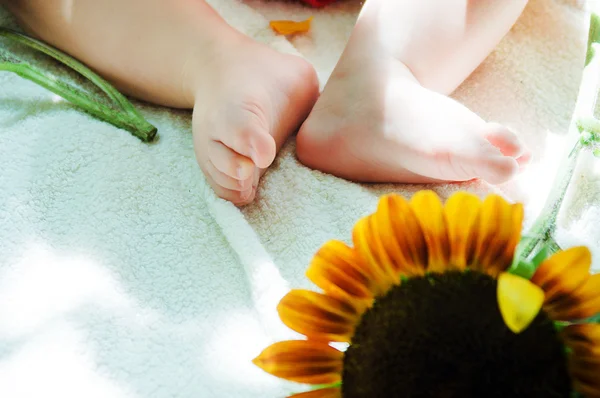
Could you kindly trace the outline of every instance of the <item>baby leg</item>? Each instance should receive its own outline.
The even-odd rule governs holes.
[[[237,204],[245,204],[252,200],[261,173],[270,165],[283,142],[304,120],[318,96],[318,83],[313,67],[298,57],[281,54],[246,37],[230,26],[203,0],[11,0],[7,4],[28,31],[85,62],[129,95],[161,105],[182,108],[194,108],[193,121],[194,146],[198,163],[218,195]]]
[[[465,0],[367,0],[343,54],[314,109],[300,130],[298,138],[298,157],[306,165],[353,180],[373,182],[412,182],[459,181],[482,178],[492,183],[501,183],[513,177],[521,164],[527,161],[528,155],[523,145],[512,132],[500,125],[487,123],[462,105],[447,97],[482,61],[509,30],[526,5],[527,0],[493,1]]]

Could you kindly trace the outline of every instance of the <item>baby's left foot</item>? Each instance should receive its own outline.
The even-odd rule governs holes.
[[[297,138],[297,150],[300,161],[310,167],[347,179],[364,182],[422,183],[442,181],[463,181],[479,178],[493,184],[503,183],[516,175],[520,167],[529,160],[529,153],[513,132],[498,124],[487,123],[471,111],[451,98],[422,87],[404,64],[389,56],[373,54],[373,51],[350,43],[310,115],[301,128]]]

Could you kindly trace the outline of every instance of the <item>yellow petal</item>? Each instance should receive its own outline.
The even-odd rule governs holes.
[[[577,247],[559,252],[543,262],[532,277],[531,281],[541,287],[546,292],[546,304],[555,304],[560,301],[569,298],[572,293],[586,282],[590,275],[591,261],[591,254],[588,248],[582,247]]]
[[[446,272],[449,263],[450,247],[448,237],[447,223],[445,218],[442,204],[438,196],[433,191],[419,191],[411,198],[411,205],[419,221],[427,244],[428,252],[428,264],[427,271],[434,272]]]
[[[511,221],[510,232],[508,240],[501,255],[503,260],[501,263],[498,263],[498,272],[502,272],[505,271],[512,266],[513,261],[517,247],[521,240],[521,235],[523,226],[524,210],[522,203],[511,204]]]
[[[408,201],[398,194],[391,194],[382,197],[379,203],[377,211],[374,216],[378,234],[387,253],[387,257],[391,263],[392,273],[408,276],[423,275],[427,264],[427,244],[418,220]]]
[[[464,269],[471,264],[474,253],[477,234],[477,223],[482,201],[475,195],[464,192],[458,192],[450,197],[447,201],[444,207],[444,211],[447,221],[449,242],[450,246],[450,265],[459,269]]]
[[[282,322],[291,329],[306,336],[310,339],[326,341],[350,342],[352,335],[364,309],[358,309],[346,301],[311,291],[307,290],[292,290],[281,300],[277,308]]]
[[[555,320],[567,321],[584,319],[600,313],[600,274],[596,274],[590,276],[583,284],[568,295],[555,303],[545,306],[546,312]]]
[[[328,242],[322,247],[318,251],[314,257],[306,273],[307,277],[328,295],[334,297],[347,300],[347,301],[372,299],[373,295],[372,290],[372,284],[367,275],[361,269],[361,263],[357,253],[351,248],[341,242],[333,240]]]
[[[324,388],[326,389],[321,389],[302,393],[293,395],[287,398],[342,398],[341,392],[341,388]]]
[[[343,365],[343,353],[323,342],[298,340],[296,341],[285,341],[276,343],[266,348],[252,363],[274,376],[299,383],[314,384],[327,384],[340,382]]]
[[[360,256],[363,270],[373,282],[373,295],[380,296],[387,292],[392,285],[398,282],[400,278],[399,274],[395,273],[391,262],[380,236],[379,236],[374,216],[365,217],[358,221],[352,232],[352,238],[356,251]]]
[[[509,329],[515,333],[519,333],[526,329],[537,316],[541,310],[544,300],[544,293],[542,289],[528,280],[512,274],[506,273],[501,273],[498,278],[498,286],[497,297],[500,311],[505,322]]]
[[[373,215],[363,218],[358,222],[353,231],[353,240],[356,251],[361,257],[364,271],[374,283],[372,289],[374,296],[380,296],[386,293],[392,285],[398,284],[402,275],[408,276],[423,275],[427,262],[427,245],[418,220],[409,203],[401,196],[392,194],[383,196],[379,202],[377,210]]]
[[[501,197],[497,195],[489,195],[484,201],[482,206],[478,223],[477,241],[474,259],[473,269],[495,276],[502,272],[506,271],[512,264],[515,249],[520,239],[523,215],[523,209],[521,204],[511,205]]]
[[[306,20],[300,22],[288,20],[275,20],[270,22],[270,27],[277,33],[285,35],[288,35],[300,33],[305,33],[310,30],[313,17],[311,17]]]

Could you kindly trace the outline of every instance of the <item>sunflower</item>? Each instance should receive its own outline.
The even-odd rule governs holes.
[[[352,231],[352,247],[338,241],[329,241],[316,254],[307,271],[307,277],[323,291],[292,290],[279,302],[278,311],[284,324],[307,338],[300,340],[278,342],[265,349],[254,361],[257,366],[277,377],[314,386],[313,390],[292,396],[296,398],[471,397],[507,398],[512,397],[568,398],[576,394],[589,398],[600,398],[600,325],[591,322],[590,317],[600,313],[600,275],[590,275],[591,253],[584,247],[576,247],[558,253],[542,262],[530,280],[510,273],[522,229],[523,209],[520,204],[510,204],[497,195],[490,195],[482,201],[476,196],[462,192],[452,195],[444,205],[435,193],[421,190],[408,201],[396,194],[382,197],[375,213],[360,220]],[[333,343],[347,343],[346,349],[337,349]]]

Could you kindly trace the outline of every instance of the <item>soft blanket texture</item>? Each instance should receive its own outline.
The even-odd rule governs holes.
[[[303,273],[314,251],[329,238],[349,240],[351,226],[362,216],[374,210],[379,195],[393,191],[409,196],[424,186],[354,184],[302,167],[294,157],[294,139],[290,140],[263,179],[256,203],[241,210],[216,198],[204,180],[193,156],[189,113],[138,104],[147,118],[159,127],[159,142],[148,145],[109,125],[89,117],[48,92],[12,74],[2,73],[0,77],[0,344],[0,396],[13,398],[52,397],[161,398],[165,397],[250,398],[281,397],[304,388],[280,382],[258,370],[249,361],[274,339],[295,336],[280,325],[275,312],[276,301],[291,287],[309,287]],[[588,24],[583,5],[573,0],[532,0],[521,19],[497,49],[454,95],[489,120],[504,122],[519,130],[535,154],[535,162],[517,181],[495,188],[481,182],[428,186],[444,197],[462,188],[483,195],[494,191],[526,204],[527,224],[536,216],[550,186],[578,90]],[[343,1],[318,11],[298,4],[256,0],[209,0],[212,5],[236,28],[282,51],[301,54],[314,64],[325,84],[348,37],[360,6],[359,2]],[[584,243],[595,249],[595,267],[600,268],[600,163],[586,156],[580,166],[560,221],[560,243],[566,246]],[[268,27],[268,19],[300,19],[315,15],[311,33],[288,40],[274,35]],[[0,25],[13,25],[7,13],[0,9]]]

